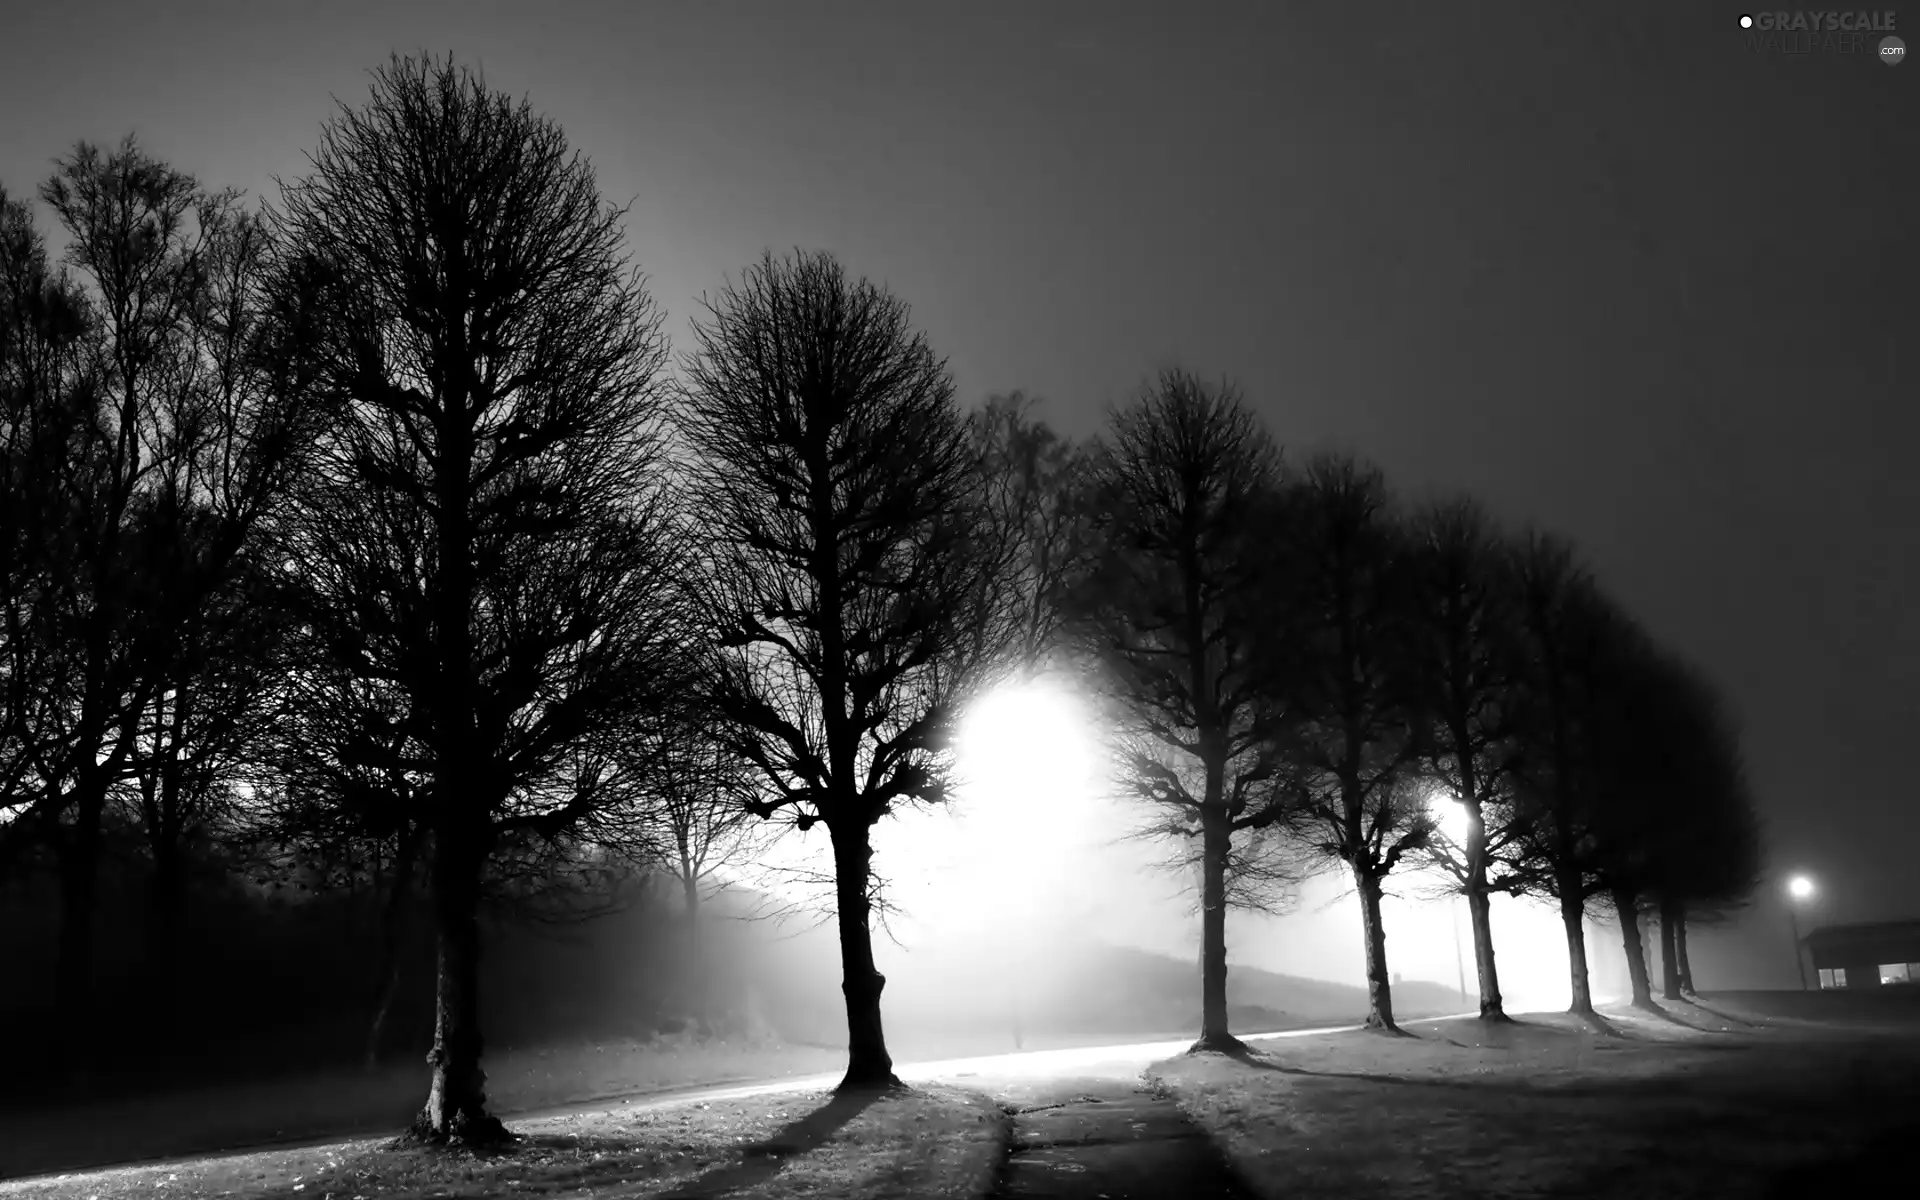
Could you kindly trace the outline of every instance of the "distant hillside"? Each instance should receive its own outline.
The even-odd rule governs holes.
[[[1059,961],[1059,982],[1048,990],[1035,1014],[1036,1021],[1075,1023],[1093,1021],[1145,1027],[1184,1029],[1198,1024],[1199,965],[1148,951],[1095,943]],[[1307,1022],[1360,1020],[1368,1010],[1365,988],[1280,974],[1245,966],[1229,965],[1228,996],[1233,1025],[1248,1032],[1264,1022],[1280,1027]],[[1454,989],[1422,981],[1404,981],[1394,988],[1395,1013],[1408,1017],[1461,1011],[1462,999]]]
[[[883,1006],[890,1044],[909,1056],[985,1053],[1012,1049],[1016,1027],[1027,1048],[1095,1039],[1176,1038],[1198,1033],[1200,985],[1197,962],[1132,948],[1085,940],[1070,945],[1050,944],[1022,958],[991,944],[929,946],[882,956],[887,982]],[[762,949],[754,982],[766,1019],[791,1040],[837,1044],[844,1040],[844,1017],[838,985],[838,951],[830,928],[805,930]],[[1231,966],[1228,979],[1231,1024],[1240,1032],[1359,1021],[1368,1010],[1364,987],[1283,975],[1246,966]],[[1410,1017],[1456,1012],[1470,1006],[1452,988],[1422,981],[1403,981],[1393,991],[1396,1015]]]

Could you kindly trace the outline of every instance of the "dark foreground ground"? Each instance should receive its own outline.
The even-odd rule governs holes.
[[[92,1099],[53,1095],[34,1101],[0,1104],[0,1180],[186,1156],[380,1136],[403,1128],[424,1099],[428,1069],[418,1060],[385,1064],[374,1072],[349,1068]],[[605,1101],[667,1097],[709,1087],[809,1077],[836,1072],[845,1066],[845,1048],[766,1041],[606,1038],[489,1051],[486,1064],[491,1105],[511,1120]],[[895,1060],[905,1063],[1004,1053],[1012,1048],[1010,1037],[907,1032],[894,1041]],[[1177,1030],[1126,1029],[1080,1033],[1039,1032],[1024,1039],[1028,1052],[1182,1038]],[[1328,1024],[1326,1020],[1277,1018],[1263,1028],[1275,1029]]]
[[[600,1106],[513,1122],[526,1139],[509,1153],[484,1158],[394,1150],[375,1138],[0,1184],[0,1200],[130,1200],[135,1196],[305,1200],[421,1200],[502,1195],[740,1199],[786,1197],[1145,1200],[1156,1197],[1312,1198],[1747,1197],[1910,1193],[1920,1129],[1920,992],[1877,996],[1721,995],[1654,1014],[1612,1010],[1605,1030],[1550,1013],[1491,1028],[1473,1020],[1410,1022],[1407,1037],[1325,1031],[1256,1041],[1244,1055],[1179,1055],[1176,1044],[1005,1056],[906,1070],[914,1091],[877,1101],[833,1099],[814,1081]]]
[[[1920,1129],[1920,996],[1920,992],[1877,996],[1749,993],[1706,997],[1703,1006],[1668,1004],[1661,1016],[1611,1009],[1610,1033],[1591,1030],[1561,1014],[1530,1016],[1511,1026],[1487,1027],[1476,1021],[1412,1024],[1405,1039],[1358,1033],[1255,1044],[1246,1057],[1189,1056],[1156,1064],[1150,1074],[1215,1141],[1256,1196],[1443,1198],[1560,1197],[1626,1198],[1839,1196],[1856,1192],[1911,1194]]]

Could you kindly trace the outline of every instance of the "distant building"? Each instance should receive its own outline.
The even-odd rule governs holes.
[[[1804,938],[1822,989],[1837,988],[1859,989],[1920,983],[1920,920],[1834,926],[1814,930]]]

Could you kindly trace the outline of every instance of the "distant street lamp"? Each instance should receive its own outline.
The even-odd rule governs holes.
[[[1797,917],[1799,904],[1812,898],[1816,890],[1813,881],[1804,875],[1795,875],[1789,879],[1787,886],[1789,915],[1797,970],[1802,990],[1808,990],[1808,985]]]

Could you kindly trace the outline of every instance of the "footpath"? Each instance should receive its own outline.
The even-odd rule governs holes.
[[[1012,1121],[1012,1140],[989,1200],[1255,1200],[1211,1141],[1168,1099],[1139,1083],[1105,1077],[1045,1080],[1002,1099]]]

